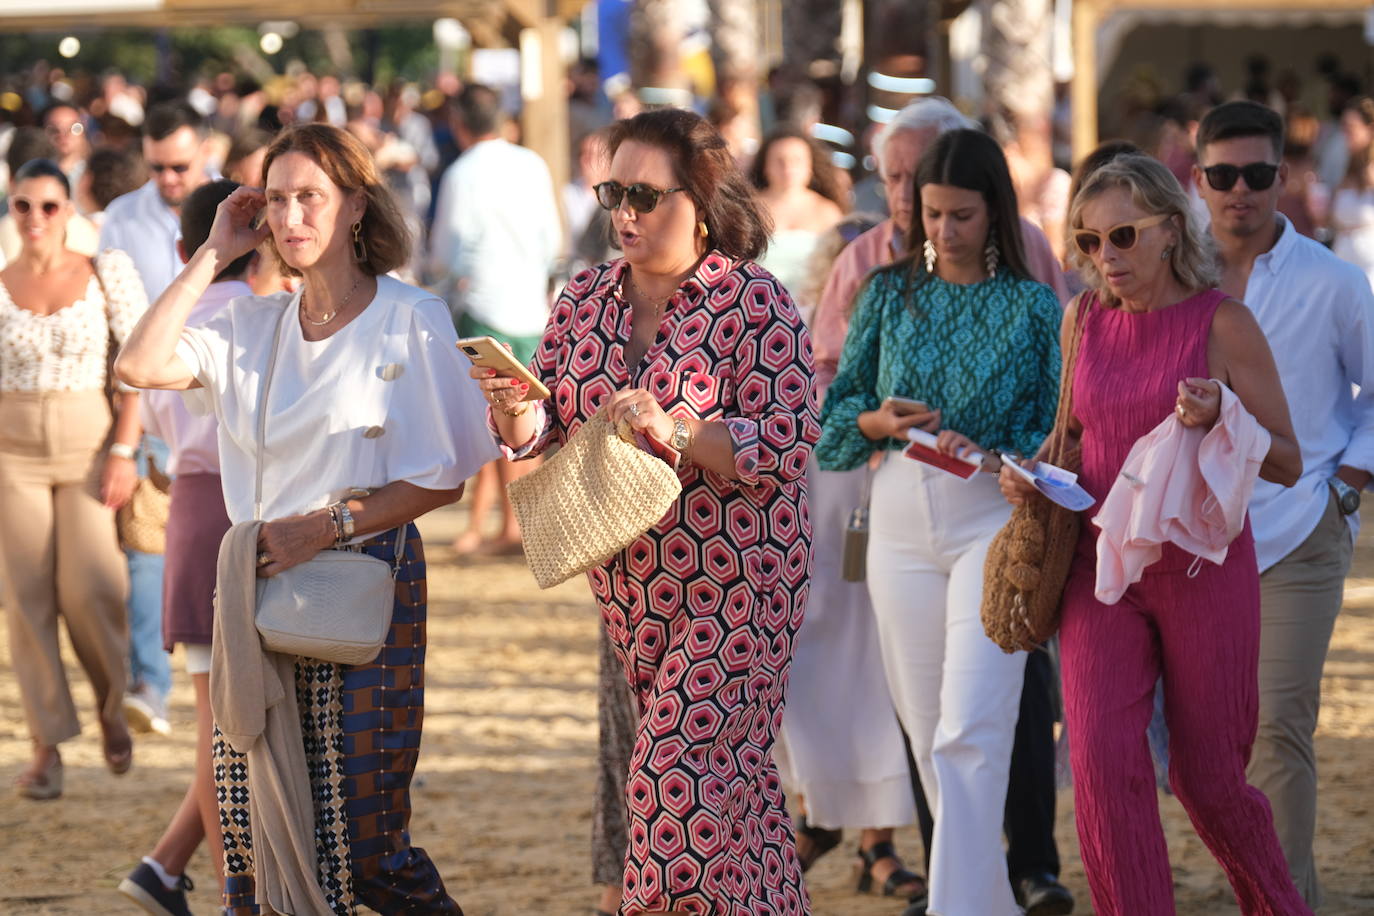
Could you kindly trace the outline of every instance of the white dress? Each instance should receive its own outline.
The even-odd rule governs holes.
[[[795,639],[788,698],[774,753],[781,777],[791,791],[803,794],[809,825],[826,828],[879,828],[912,824],[915,814],[907,758],[884,670],[875,621],[866,583],[849,583],[840,576],[843,533],[851,512],[862,501],[867,469],[835,472],[819,470],[813,455],[808,466],[807,482],[813,531],[811,588],[805,616]],[[803,230],[785,230],[775,234],[761,263],[783,283],[808,321],[814,305],[798,298],[811,268],[810,260],[821,234]]]
[[[1348,188],[1341,188],[1336,191],[1332,201],[1331,217],[1334,232],[1333,253],[1343,259],[1360,267],[1374,284],[1374,188],[1359,190]]]
[[[822,233],[801,229],[781,230],[774,233],[763,256],[757,262],[776,277],[790,295],[804,320],[809,325],[815,303],[804,301],[804,294],[811,266],[811,260]]]

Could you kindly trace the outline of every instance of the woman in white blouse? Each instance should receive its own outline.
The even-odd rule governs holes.
[[[218,446],[226,506],[232,523],[253,519],[259,410],[266,410],[259,574],[269,578],[330,548],[356,548],[391,563],[399,526],[405,531],[391,630],[379,657],[368,665],[339,666],[301,657],[296,665],[299,708],[316,812],[320,889],[336,913],[362,904],[380,912],[460,913],[429,858],[409,843],[409,783],[417,759],[422,718],[425,599],[422,545],[411,520],[459,497],[464,480],[497,454],[485,430],[485,405],[468,376],[444,302],[385,275],[406,260],[410,243],[401,215],[366,149],[352,135],[327,125],[309,124],[284,131],[270,146],[264,164],[265,190],[242,186],[221,204],[208,239],[135,329],[115,364],[120,378],[141,388],[199,389],[187,396],[220,419]],[[215,760],[225,834],[225,907],[229,914],[254,912],[253,863],[244,851],[282,838],[250,835],[246,762],[216,736]],[[237,298],[202,326],[186,328],[187,315],[223,267],[264,242],[302,286],[297,292]],[[258,403],[275,341],[276,353],[268,402]]]
[[[140,435],[137,392],[123,388],[114,395],[115,415],[106,392],[109,338],[123,341],[147,305],[141,282],[128,255],[111,249],[93,260],[65,249],[66,224],[74,212],[68,181],[56,163],[39,159],[26,164],[14,173],[10,203],[21,238],[20,253],[0,274],[0,569],[13,663],[34,747],[32,762],[14,782],[18,794],[32,799],[54,799],[62,793],[63,773],[58,745],[81,731],[59,651],[58,616],[62,617],[81,663],[94,687],[107,764],[116,775],[128,771],[132,761],[132,743],[121,711],[125,684],[127,572],[115,530],[113,510],[127,503],[137,479],[133,458]]]

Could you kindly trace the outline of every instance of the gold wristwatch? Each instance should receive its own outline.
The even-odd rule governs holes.
[[[691,445],[692,437],[689,427],[684,419],[677,417],[674,421],[673,432],[670,439],[669,445],[681,455],[685,454],[686,449]]]

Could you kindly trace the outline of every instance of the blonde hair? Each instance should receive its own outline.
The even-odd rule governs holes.
[[[1127,154],[1118,156],[1091,173],[1071,202],[1067,224],[1070,240],[1076,230],[1083,228],[1082,212],[1089,202],[1112,188],[1127,188],[1134,204],[1148,215],[1164,214],[1170,217],[1177,236],[1168,260],[1175,279],[1187,289],[1197,291],[1216,287],[1220,281],[1220,269],[1215,243],[1194,215],[1187,195],[1173,174],[1159,161],[1142,154]],[[1119,302],[1089,257],[1071,243],[1069,249],[1071,266],[1077,269],[1085,283],[1096,292],[1104,304],[1115,308]]]

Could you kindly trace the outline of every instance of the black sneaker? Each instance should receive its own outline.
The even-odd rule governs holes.
[[[1056,876],[1047,872],[1036,872],[1022,876],[1014,888],[1017,902],[1024,907],[1027,916],[1064,916],[1071,913],[1074,907],[1074,899],[1072,893],[1058,881]]]
[[[119,892],[132,900],[153,916],[192,916],[186,901],[186,891],[193,890],[194,886],[188,876],[182,875],[176,888],[169,891],[148,863],[141,863],[117,885]]]

